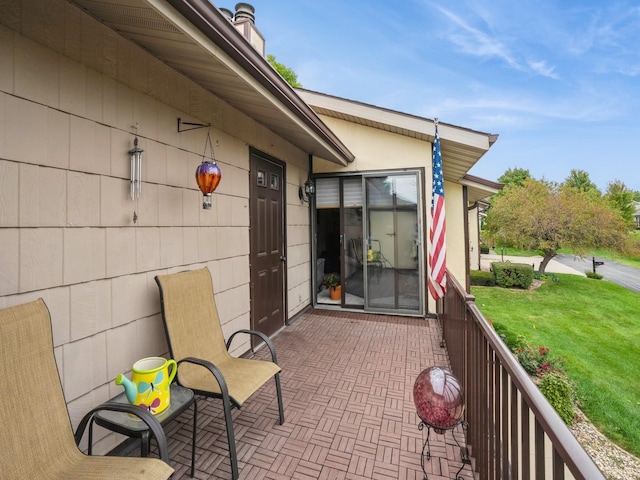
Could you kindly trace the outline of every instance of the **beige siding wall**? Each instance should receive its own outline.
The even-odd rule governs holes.
[[[122,390],[112,382],[118,373],[129,371],[136,358],[167,353],[161,322],[158,292],[153,278],[156,274],[208,266],[212,273],[216,297],[225,333],[249,326],[249,145],[287,162],[288,304],[290,316],[308,304],[310,287],[308,206],[300,202],[296,192],[301,179],[306,178],[307,155],[65,2],[32,0],[4,5],[0,19],[0,260],[0,308],[43,297],[51,311],[56,360],[74,425],[87,410]],[[222,176],[210,211],[203,211],[194,173],[204,150],[206,130],[177,133],[177,118],[213,124],[211,134]],[[137,125],[143,154],[143,182],[140,201],[132,202],[129,195],[129,150],[133,145],[133,125]],[[96,450],[105,452],[120,439],[102,432]],[[248,343],[234,345],[235,354],[247,349]]]

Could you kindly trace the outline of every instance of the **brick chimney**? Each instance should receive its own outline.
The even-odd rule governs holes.
[[[233,19],[233,23],[235,27],[260,54],[264,57],[265,55],[265,39],[255,26],[255,9],[251,4],[242,2],[235,5],[235,15]]]

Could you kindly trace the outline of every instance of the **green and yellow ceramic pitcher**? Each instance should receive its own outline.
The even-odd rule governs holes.
[[[174,378],[177,371],[177,365],[174,359],[168,360],[162,357],[146,357],[134,363],[132,371],[131,381],[122,374],[117,376],[115,383],[124,387],[126,396],[129,402],[134,405],[138,405],[146,409],[153,414],[157,414],[165,410],[170,405],[170,385]]]

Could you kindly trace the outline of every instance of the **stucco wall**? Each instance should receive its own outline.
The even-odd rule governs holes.
[[[0,268],[0,308],[43,297],[52,315],[56,359],[73,423],[89,409],[122,390],[112,382],[118,373],[129,371],[133,362],[142,357],[167,353],[154,275],[206,266],[211,270],[219,311],[225,333],[249,326],[249,145],[287,162],[288,306],[290,316],[309,304],[310,287],[308,206],[298,201],[297,186],[306,178],[307,155],[64,1],[28,1],[4,4],[0,24]],[[202,158],[207,130],[177,133],[177,119],[213,124],[211,134],[222,176],[210,211],[201,210],[201,197],[193,175]],[[133,203],[129,194],[129,157],[135,124],[143,153],[143,182],[140,200]],[[101,434],[95,450],[102,453],[117,443],[117,436]],[[247,350],[248,343],[233,345],[235,354]]]
[[[445,182],[445,206],[447,233],[446,241],[447,249],[447,268],[451,274],[453,274],[461,285],[465,286],[466,268],[466,256],[468,247],[465,240],[464,231],[465,225],[468,220],[466,206],[463,201],[463,189],[462,185],[450,182]],[[447,162],[445,157],[442,162]]]
[[[429,213],[431,194],[432,172],[432,144],[428,142],[325,116],[320,116],[344,142],[357,159],[348,166],[343,168],[320,159],[314,159],[314,173],[352,172],[404,168],[424,168],[425,176],[424,208],[427,224],[425,228],[425,244],[424,259],[428,258],[430,217]],[[465,284],[467,247],[464,237],[464,225],[467,220],[466,208],[464,204],[462,186],[451,182],[445,182],[445,207],[447,226],[447,268],[454,275],[461,285]],[[428,311],[435,311],[435,303],[429,296]]]
[[[341,138],[355,157],[354,161],[345,168],[320,159],[314,162],[314,173],[341,172],[351,172],[388,169],[421,167],[431,169],[431,143],[369,127],[321,115],[322,120]]]
[[[479,219],[479,208],[477,204],[474,208],[468,211],[469,237],[469,247],[470,269],[473,270],[480,270],[480,242]]]

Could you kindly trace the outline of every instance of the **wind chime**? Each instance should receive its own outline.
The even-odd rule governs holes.
[[[134,145],[132,149],[129,150],[130,162],[130,192],[131,200],[136,202],[140,198],[142,181],[142,154],[144,150],[138,146],[139,142],[137,135],[138,123],[132,127],[135,131]],[[133,222],[136,223],[138,218],[137,213],[134,208],[133,218]]]

